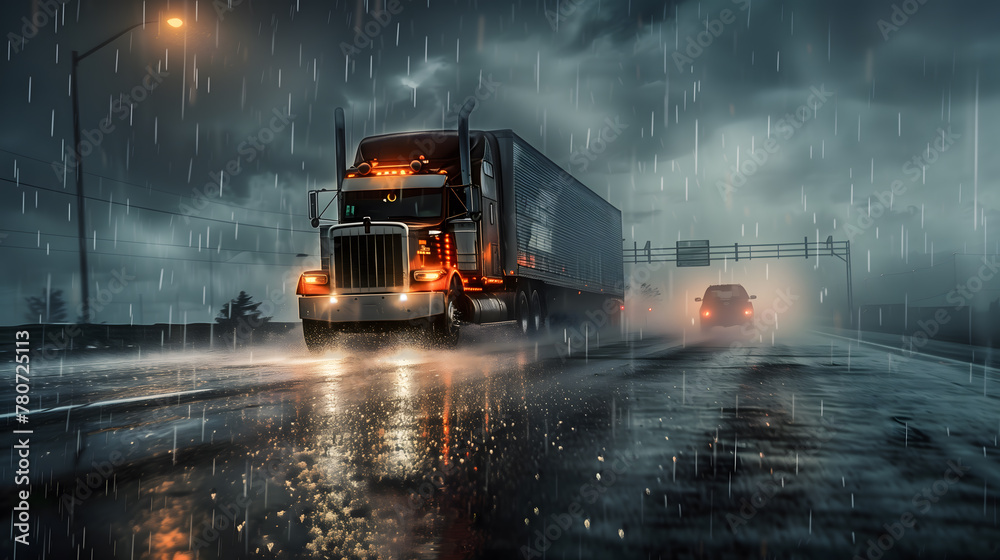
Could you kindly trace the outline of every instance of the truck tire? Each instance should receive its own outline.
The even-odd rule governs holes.
[[[335,341],[336,337],[337,331],[325,322],[306,319],[302,319],[304,339],[307,347],[311,354],[322,354]]]
[[[436,318],[434,325],[434,331],[437,342],[445,346],[453,346],[457,345],[460,334],[460,315],[459,310],[460,300],[462,296],[462,289],[460,281],[456,277],[452,281],[446,296],[445,307],[445,312]]]
[[[516,297],[516,313],[518,329],[523,336],[531,336],[533,332],[530,317],[531,316],[530,301],[528,294],[529,286],[525,286],[518,289]]]
[[[542,301],[543,299],[538,290],[532,290],[529,305],[531,329],[538,334],[544,330],[545,322],[545,310]]]

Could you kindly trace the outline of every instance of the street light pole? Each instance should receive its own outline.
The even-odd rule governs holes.
[[[83,58],[78,55],[78,51],[74,50],[72,54],[71,85],[73,120],[75,166],[75,173],[77,208],[79,255],[81,282],[81,322],[85,324],[90,323],[89,310],[89,278],[87,260],[85,219],[82,158],[80,151],[79,101],[77,72],[78,62]]]
[[[81,287],[81,322],[87,325],[90,321],[89,272],[87,261],[85,212],[85,200],[83,180],[83,157],[80,151],[81,142],[78,85],[78,65],[80,61],[137,27],[157,22],[160,20],[152,20],[137,23],[128,27],[80,55],[75,49],[72,53],[71,78],[71,89],[73,120],[75,172],[78,226],[78,235]],[[171,18],[167,23],[175,28],[183,25],[183,21],[178,18]]]

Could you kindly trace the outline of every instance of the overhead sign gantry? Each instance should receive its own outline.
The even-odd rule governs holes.
[[[850,249],[850,241],[834,241],[830,235],[825,241],[810,242],[806,236],[802,242],[762,244],[743,244],[711,245],[709,240],[678,240],[674,247],[653,248],[648,240],[642,249],[634,241],[633,248],[624,250],[624,263],[631,264],[661,262],[675,262],[678,267],[710,266],[712,261],[728,261],[737,262],[741,260],[795,258],[815,258],[831,256],[841,259],[846,265],[846,280],[848,304],[852,325],[854,320],[853,294]]]

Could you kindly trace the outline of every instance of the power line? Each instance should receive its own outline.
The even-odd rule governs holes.
[[[248,227],[253,227],[275,231],[283,231],[293,233],[310,233],[306,230],[296,230],[289,228],[284,228],[277,226],[268,226],[255,224],[230,221],[196,215],[187,215],[160,209],[143,206],[129,203],[125,203],[99,199],[92,196],[84,196],[85,199],[111,205],[122,206],[129,208],[134,208],[167,215],[184,217],[189,218],[231,225],[240,225]],[[16,182],[18,184],[45,191],[75,197],[75,193],[65,192],[60,190],[24,182]],[[11,183],[15,183],[13,179],[0,178],[0,180]]]
[[[268,251],[254,250],[231,248],[219,249],[206,245],[201,248],[189,245],[153,242],[112,239],[97,237],[97,241],[113,243],[123,243],[162,247],[170,247],[188,249],[193,249],[217,252],[221,250],[228,251],[236,251],[251,252],[257,254],[296,255],[299,253],[284,252],[280,251]],[[30,231],[0,228],[0,232],[16,233],[36,236],[41,235],[52,237],[69,238],[75,240],[79,238],[75,235],[48,233],[41,233],[38,231]],[[87,239],[93,243],[94,238],[92,237]]]
[[[162,189],[155,188],[148,185],[143,185],[94,173],[85,172],[84,175],[147,190],[161,193],[169,196],[194,201],[193,197]],[[204,200],[206,203],[218,205],[233,209],[275,214],[295,216],[305,218],[306,214],[295,213],[289,214],[272,210],[256,209],[226,203],[221,201],[209,200]],[[38,158],[0,148],[0,152],[4,152],[18,157],[43,163],[52,163]],[[9,179],[4,179],[8,181],[15,182]]]
[[[240,263],[228,261],[216,261],[209,259],[196,259],[180,257],[164,257],[149,255],[137,255],[117,253],[112,253],[100,251],[90,250],[89,254],[103,255],[124,258],[142,258],[160,260],[169,260],[206,263],[237,265],[270,266],[292,267],[297,264],[273,263]],[[42,249],[38,247],[28,247],[4,243],[0,248],[18,249],[34,251],[77,253],[78,249],[56,249],[50,248]],[[291,253],[286,253],[286,255],[294,255]]]

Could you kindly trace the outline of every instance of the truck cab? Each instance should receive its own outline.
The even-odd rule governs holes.
[[[496,282],[503,283],[498,242],[483,252],[482,241],[498,237],[496,188],[484,193],[478,179],[473,185],[471,170],[490,172],[491,167],[481,134],[471,146],[466,123],[464,130],[392,134],[365,138],[359,145],[353,166],[343,170],[336,194],[326,208],[335,207],[334,224],[320,222],[319,191],[310,191],[310,218],[319,225],[321,269],[302,273],[297,290],[307,345],[313,350],[321,350],[337,332],[384,330],[412,326],[431,331],[445,344],[457,343],[465,287],[482,290],[484,270],[500,275]],[[486,200],[493,218],[483,223],[481,207]]]
[[[621,213],[511,131],[468,131],[468,116],[475,104],[470,99],[459,114],[457,130],[407,132],[363,138],[351,165],[345,167],[343,110],[336,110],[337,189],[309,191],[309,213],[312,226],[319,229],[321,268],[303,273],[298,284],[299,306],[307,347],[320,353],[337,333],[378,331],[414,326],[431,332],[448,346],[457,342],[462,321],[477,324],[516,320],[522,333],[529,336],[545,330],[547,317],[613,309],[617,315],[622,291]]]

